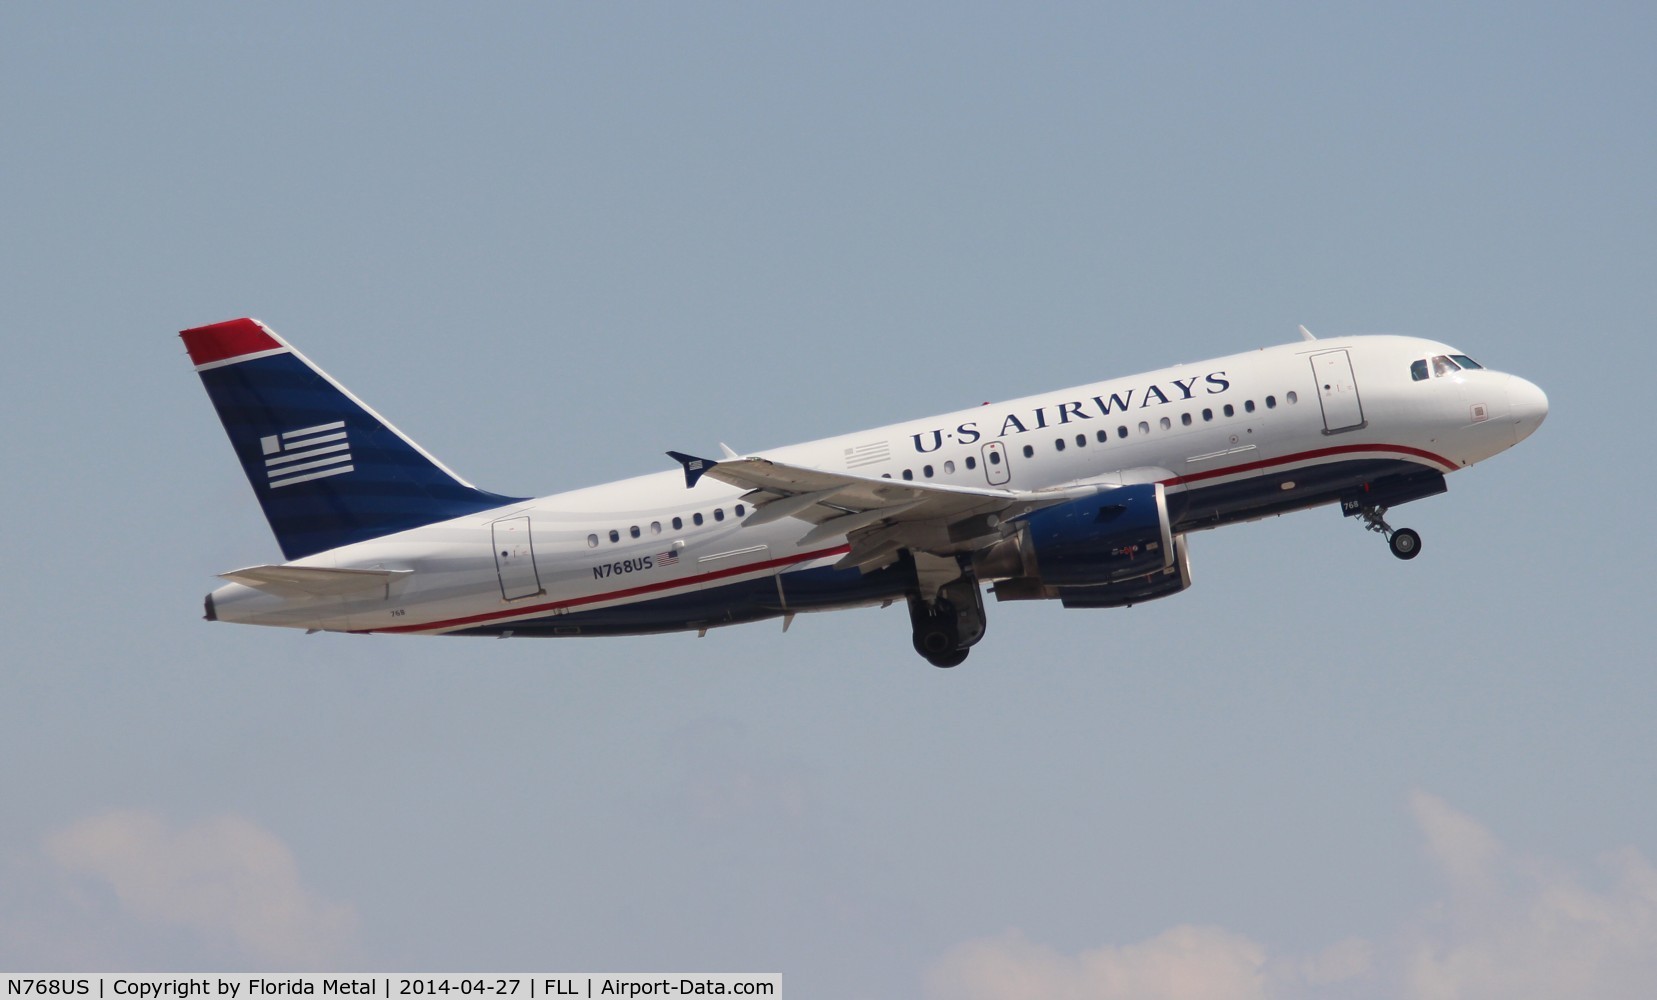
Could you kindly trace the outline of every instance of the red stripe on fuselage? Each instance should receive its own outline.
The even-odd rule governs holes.
[[[396,627],[352,631],[392,634],[446,630],[510,618],[523,618],[563,609],[633,597],[645,594],[693,586],[717,580],[844,554],[850,551],[850,545],[841,545],[833,548],[733,567],[680,579],[660,581],[622,590],[569,599],[535,606],[483,613],[444,621]]]
[[[527,607],[495,611],[430,623],[352,631],[391,634],[444,631],[505,619],[526,618],[560,610],[694,586],[718,580],[844,554],[851,550],[848,544],[833,548],[733,567],[680,579],[660,581],[620,590]],[[1394,445],[1351,445],[1320,449],[1163,480],[1164,485],[1182,485],[1279,466],[1352,454],[1381,453],[1410,455],[1442,466],[1448,471],[1455,471],[1458,466],[1441,456],[1418,448]]]
[[[1437,454],[1409,446],[1377,444],[1338,446],[1297,453],[1273,459],[1245,463],[1172,478],[1162,481],[1165,486],[1184,485],[1232,475],[1257,471],[1273,467],[1346,455],[1366,453],[1384,453],[1408,455],[1441,465],[1445,471],[1455,471],[1459,468],[1455,463]]]
[[[247,317],[207,326],[185,330],[180,333],[193,363],[198,366],[224,361],[249,354],[278,349],[283,346],[255,321]]]

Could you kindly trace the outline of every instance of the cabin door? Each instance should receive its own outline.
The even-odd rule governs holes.
[[[1324,434],[1333,434],[1362,428],[1366,424],[1349,354],[1346,350],[1337,350],[1313,355],[1310,359],[1319,394],[1325,424]]]
[[[498,520],[492,524],[492,536],[496,563],[503,599],[510,601],[543,594],[535,565],[530,528],[530,519],[526,516]]]
[[[1004,446],[1000,441],[992,441],[984,444],[981,449],[982,466],[988,482],[992,486],[1004,485],[1010,481],[1011,473]]]

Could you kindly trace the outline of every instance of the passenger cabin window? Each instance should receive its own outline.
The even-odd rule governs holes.
[[[695,526],[702,526],[704,523],[704,517],[702,513],[697,512],[692,514],[692,521]]]
[[[675,515],[671,523],[674,530],[682,530],[683,526],[683,518]]]
[[[1033,446],[1025,445],[1022,450],[1024,457],[1028,458],[1032,458],[1034,454]]]
[[[587,537],[587,543],[590,548],[596,548],[600,542],[597,534],[589,534]]]
[[[1420,381],[1428,379],[1428,364],[1427,360],[1423,359],[1412,362],[1411,369],[1411,376],[1413,381]]]
[[[965,466],[969,471],[976,469],[976,461],[974,457],[968,456],[965,460]],[[999,456],[991,456],[997,458]]]

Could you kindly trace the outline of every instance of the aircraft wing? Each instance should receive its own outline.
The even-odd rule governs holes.
[[[939,555],[969,552],[1000,539],[999,524],[1033,510],[1100,491],[1098,484],[1034,492],[901,481],[786,464],[755,456],[716,461],[670,452],[684,466],[688,487],[704,476],[749,490],[742,498],[756,509],[742,523],[755,526],[791,516],[815,525],[798,542],[801,547],[841,536],[850,537],[852,549],[839,566],[869,567],[890,562],[902,548]]]

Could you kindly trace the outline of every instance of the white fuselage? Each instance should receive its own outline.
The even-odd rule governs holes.
[[[1370,471],[1412,467],[1447,474],[1506,450],[1533,431],[1546,413],[1545,396],[1524,379],[1485,369],[1461,369],[1420,379],[1411,366],[1431,357],[1458,355],[1450,346],[1413,338],[1376,336],[1299,342],[767,451],[762,456],[780,463],[918,483],[1040,491],[1076,485],[1162,482],[1182,532],[1334,501],[1333,483],[1360,483]],[[536,622],[539,634],[608,634],[679,629],[892,599],[888,593],[851,586],[838,593],[826,572],[808,600],[790,577],[832,566],[849,548],[845,537],[806,539],[815,526],[792,516],[744,525],[755,511],[741,489],[705,477],[689,489],[680,471],[663,472],[535,499],[322,552],[291,565],[399,571],[380,589],[344,596],[281,594],[231,583],[211,595],[218,620],[337,631],[434,633],[483,630],[509,634],[517,623]],[[700,591],[731,595],[698,603]]]

